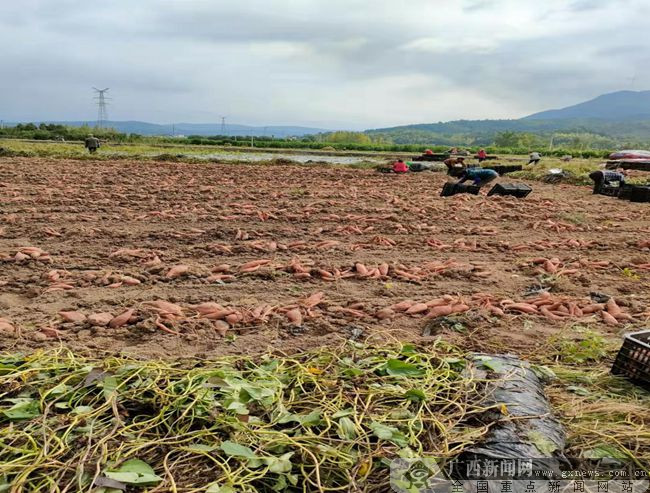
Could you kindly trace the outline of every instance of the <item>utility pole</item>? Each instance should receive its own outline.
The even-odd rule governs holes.
[[[109,88],[101,89],[101,90],[94,87],[93,88],[97,95],[93,98],[97,101],[98,109],[97,127],[101,129],[104,127],[108,119],[107,108],[107,100],[110,100],[112,98],[107,98],[105,95]]]
[[[222,116],[221,119],[221,135],[226,136],[226,125],[225,121],[227,117],[228,116]]]

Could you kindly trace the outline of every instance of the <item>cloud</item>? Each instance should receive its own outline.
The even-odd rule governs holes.
[[[548,0],[544,2],[523,2],[516,0],[452,0],[445,2],[410,0],[406,6],[390,0],[248,0],[244,3],[206,0],[111,0],[95,4],[74,0],[27,0],[0,3],[0,42],[3,47],[0,105],[1,119],[93,119],[92,85],[110,86],[114,99],[108,113],[112,118],[163,121],[217,121],[220,114],[230,114],[232,122],[263,124],[288,123],[358,128],[462,118],[517,117],[543,109],[576,103],[604,92],[630,88],[624,74],[635,72],[637,88],[650,74],[645,20],[650,10],[645,0]]]

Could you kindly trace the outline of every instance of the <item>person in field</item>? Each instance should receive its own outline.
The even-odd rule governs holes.
[[[393,172],[396,173],[406,173],[410,170],[406,164],[402,159],[399,159],[393,163]]]
[[[462,157],[449,157],[442,162],[447,166],[448,170],[451,170],[455,168],[463,168],[465,167],[464,158]]]
[[[100,146],[100,140],[95,137],[91,134],[89,134],[85,140],[85,146],[91,154],[95,153]]]
[[[533,151],[535,152],[531,152],[529,156],[529,160],[528,165],[533,164],[538,164],[541,159],[541,156],[539,152]]]
[[[467,181],[471,180],[474,186],[482,187],[496,179],[498,177],[498,173],[494,170],[483,168],[467,168],[463,173],[460,178],[457,184],[461,184]]]
[[[433,155],[433,151],[430,149],[426,149],[424,153],[426,155]]]
[[[480,149],[477,154],[478,162],[481,163],[487,159],[487,154],[485,150],[484,149]]]
[[[599,194],[605,186],[617,186],[622,187],[625,183],[625,176],[623,172],[607,170],[599,170],[588,174],[594,183],[593,194]]]

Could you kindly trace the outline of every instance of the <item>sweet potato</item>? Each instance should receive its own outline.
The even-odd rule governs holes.
[[[67,322],[77,323],[81,323],[85,322],[87,317],[83,313],[76,311],[61,311],[57,314]]]
[[[443,316],[451,315],[453,309],[451,305],[444,305],[442,306],[438,306],[434,307],[429,311],[425,317],[427,319],[435,318]]]
[[[460,304],[456,304],[452,305],[452,313],[460,313],[468,311],[471,308],[467,305],[462,303],[458,303]]]
[[[537,313],[537,307],[533,305],[526,303],[512,303],[503,307],[506,311],[510,310],[530,314]]]
[[[286,316],[292,324],[297,326],[301,326],[303,322],[303,317],[301,312],[299,308],[295,308],[291,310],[289,310],[286,314]]]
[[[605,306],[605,310],[611,315],[615,318],[622,312],[621,308],[618,305],[614,299],[615,298],[611,298],[606,302]]]
[[[106,312],[102,312],[100,313],[93,313],[87,317],[88,322],[93,326],[107,326],[114,318],[113,314]]]
[[[416,303],[412,305],[406,310],[407,315],[408,314],[416,314],[424,312],[428,310],[430,308],[424,303]]]
[[[157,301],[144,302],[143,305],[148,306],[152,308],[157,312],[161,314],[168,314],[176,316],[182,316],[183,314],[182,308],[179,305],[161,300],[155,300]]]
[[[191,307],[196,310],[200,315],[206,315],[213,312],[218,311],[223,309],[222,305],[214,302],[205,302]]]
[[[134,312],[134,309],[128,309],[116,317],[115,317],[109,322],[108,326],[112,328],[118,328],[128,323]]]
[[[620,324],[619,323],[616,318],[606,311],[601,311],[601,316],[603,320],[607,325],[613,326],[617,326]]]
[[[395,316],[395,312],[389,308],[383,308],[385,309],[381,309],[376,313],[376,317],[381,320],[393,318]]]
[[[189,272],[189,266],[187,265],[180,264],[174,266],[166,273],[165,277],[169,279],[173,279],[178,278],[185,275]]]
[[[407,300],[394,304],[390,307],[393,311],[398,312],[403,312],[405,311],[412,306],[415,302],[411,300]]]
[[[584,315],[589,314],[597,312],[599,312],[605,309],[605,305],[603,304],[592,304],[582,307],[582,311]]]

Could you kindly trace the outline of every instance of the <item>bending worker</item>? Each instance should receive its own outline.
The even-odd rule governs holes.
[[[461,184],[469,180],[473,180],[473,185],[476,186],[481,187],[493,181],[499,176],[497,172],[493,170],[484,168],[480,168],[469,168],[465,169],[459,180],[456,184]]]
[[[537,165],[541,159],[541,156],[539,152],[535,151],[530,153],[528,165],[533,164],[533,165]]]
[[[599,170],[593,172],[588,175],[594,182],[593,194],[599,194],[604,186],[610,186],[616,183],[618,187],[622,187],[625,183],[625,177],[624,173],[616,171],[605,170],[603,171]]]
[[[447,166],[448,170],[450,170],[453,168],[463,168],[465,167],[464,158],[462,157],[449,157],[442,162]]]
[[[96,152],[96,150],[100,147],[100,143],[99,139],[95,137],[91,134],[89,134],[85,140],[85,146],[91,154]]]
[[[399,159],[393,163],[393,172],[396,173],[405,173],[409,171],[409,169],[407,165],[402,159]]]

